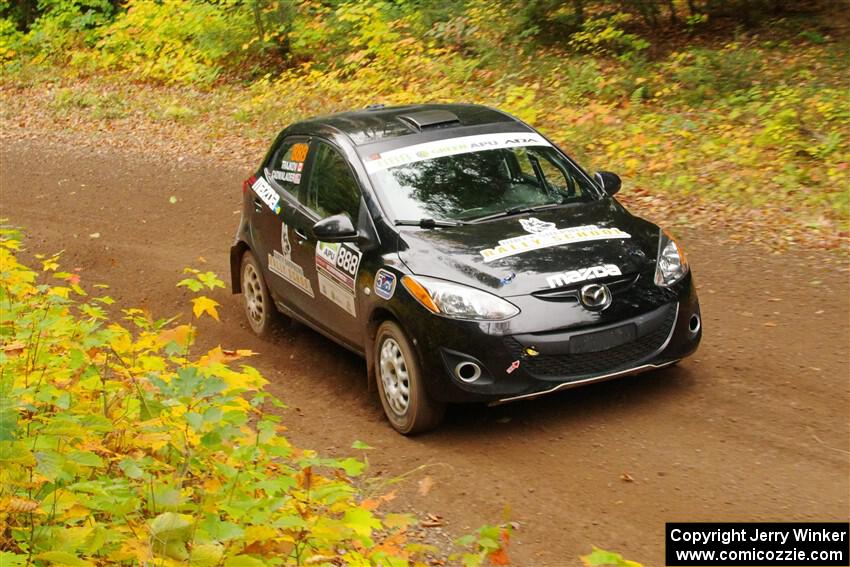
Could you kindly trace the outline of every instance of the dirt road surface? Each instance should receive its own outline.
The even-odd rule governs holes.
[[[850,362],[848,358],[848,271],[841,261],[803,251],[771,256],[746,244],[732,245],[716,234],[680,233],[694,270],[702,302],[705,333],[700,352],[677,367],[567,392],[536,401],[496,407],[466,406],[452,408],[442,429],[425,436],[404,439],[386,425],[376,396],[365,388],[365,363],[307,328],[282,328],[275,338],[263,342],[249,333],[238,297],[217,289],[223,323],[199,323],[207,344],[253,349],[261,354],[251,360],[272,383],[271,390],[289,404],[283,415],[295,443],[331,454],[352,454],[351,442],[361,439],[376,448],[368,454],[372,472],[388,477],[421,467],[400,490],[398,501],[412,510],[443,516],[445,534],[458,535],[478,525],[502,521],[504,510],[519,526],[509,551],[515,565],[578,565],[577,556],[596,544],[650,565],[663,565],[665,521],[847,520],[850,449]],[[0,216],[26,228],[30,251],[49,253],[62,250],[65,269],[82,268],[84,283],[109,283],[112,296],[125,306],[144,305],[159,316],[188,311],[188,293],[174,286],[185,266],[198,266],[228,275],[227,253],[237,224],[242,179],[249,173],[198,158],[165,161],[133,152],[67,141],[10,140],[7,136],[0,154]],[[435,483],[426,496],[419,493],[416,482],[428,474]]]

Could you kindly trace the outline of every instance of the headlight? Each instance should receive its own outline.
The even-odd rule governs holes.
[[[654,280],[655,284],[662,287],[668,287],[679,281],[688,273],[689,269],[687,261],[683,250],[666,230],[661,230],[659,238],[659,249],[656,270]]]
[[[418,276],[404,276],[401,281],[404,286],[425,308],[434,313],[457,319],[497,321],[509,318],[519,313],[519,309],[507,301],[486,292],[470,287],[428,277]]]

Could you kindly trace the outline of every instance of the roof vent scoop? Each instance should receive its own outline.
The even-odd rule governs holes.
[[[460,125],[460,121],[458,117],[451,112],[444,110],[426,110],[407,114],[399,115],[398,118],[419,132],[427,129],[445,127],[456,125]]]

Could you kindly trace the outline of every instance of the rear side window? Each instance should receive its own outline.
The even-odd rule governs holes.
[[[314,149],[316,153],[312,166],[307,195],[307,206],[314,211],[322,218],[341,213],[347,213],[355,223],[358,217],[361,193],[358,183],[351,170],[346,160],[338,151],[328,144],[318,141]]]
[[[285,190],[294,195],[298,195],[298,188],[301,182],[303,169],[305,161],[309,152],[309,145],[304,141],[284,141],[272,159],[270,175],[273,180],[281,187]]]

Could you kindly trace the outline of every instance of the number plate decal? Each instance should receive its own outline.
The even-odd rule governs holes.
[[[592,352],[598,352],[617,347],[637,339],[637,330],[635,324],[628,324],[611,329],[583,334],[572,337],[569,342],[569,349],[571,354],[576,354]]]
[[[320,293],[325,296],[352,316],[356,318],[356,297],[355,292],[356,280],[362,253],[353,246],[346,243],[329,243],[319,241],[317,245],[315,254]]]

